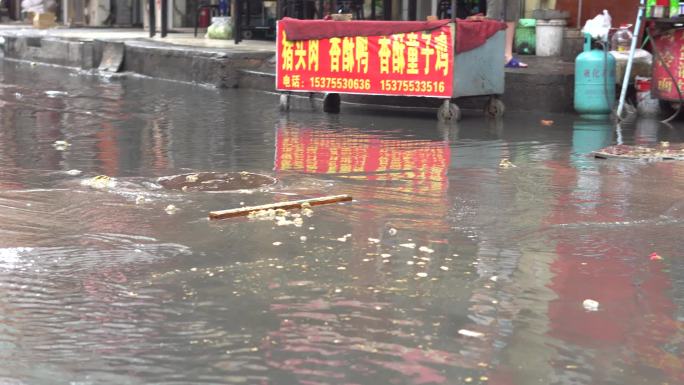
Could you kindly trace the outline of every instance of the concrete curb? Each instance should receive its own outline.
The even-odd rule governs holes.
[[[274,54],[266,51],[227,51],[155,44],[133,40],[120,42],[125,44],[122,71],[131,72],[156,78],[229,88],[237,87],[241,69],[257,69]],[[4,57],[16,60],[36,62],[92,71],[99,66],[105,44],[114,41],[80,39],[60,37],[47,37],[4,35]]]
[[[154,78],[227,88],[239,87],[273,92],[275,88],[275,63],[273,51],[244,48],[221,49],[184,46],[156,42],[143,39],[111,40],[99,40],[53,36],[42,36],[7,33],[2,35],[5,42],[3,49],[5,57],[10,59],[43,63],[85,70],[96,70],[100,64],[105,45],[109,43],[124,44],[124,56],[120,71],[139,74]],[[527,57],[531,70],[510,70],[506,72],[506,91],[502,98],[508,111],[540,111],[556,113],[572,112],[574,77],[572,64],[563,62],[558,59],[543,59]],[[442,100],[429,98],[390,97],[353,95],[343,95],[343,101],[353,103],[428,108],[438,108]],[[487,98],[477,97],[455,101],[462,109],[482,109]]]

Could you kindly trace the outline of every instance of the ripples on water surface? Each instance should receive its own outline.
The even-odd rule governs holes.
[[[542,127],[535,116],[509,116],[505,123],[488,123],[476,115],[469,116],[457,127],[441,128],[429,117],[390,118],[359,109],[336,116],[302,112],[279,116],[276,96],[248,91],[222,91],[135,78],[105,80],[56,70],[4,62],[0,96],[0,383],[15,384],[439,384],[476,383],[505,384],[672,384],[684,382],[684,266],[683,262],[684,170],[683,164],[598,161],[585,155],[614,141],[610,125],[557,118],[553,127]],[[339,192],[353,194],[355,203],[316,208],[300,227],[241,219],[207,222],[207,211]],[[280,178],[277,185],[249,192],[210,194],[161,190],[154,182],[160,176],[201,171],[244,171],[265,173]],[[641,121],[623,132],[628,143],[682,142],[682,130]],[[117,187],[101,190],[82,185],[81,180],[100,174],[117,177]],[[599,311],[589,313],[581,306],[587,297],[599,301]],[[52,147],[60,139],[72,144],[64,152]],[[499,169],[502,158],[508,158],[517,168]],[[663,256],[662,262],[648,259],[653,251]],[[179,210],[167,215],[166,206],[175,205]],[[475,337],[459,334],[461,328],[475,333]]]

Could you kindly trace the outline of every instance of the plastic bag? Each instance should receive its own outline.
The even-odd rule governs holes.
[[[23,0],[21,3],[22,11],[27,12],[40,13],[51,12],[56,9],[56,2],[53,0]]]
[[[583,33],[588,33],[595,39],[606,41],[611,27],[612,20],[607,10],[604,9],[602,14],[598,15],[592,19],[588,20],[582,30]]]
[[[210,39],[220,39],[227,40],[232,38],[232,29],[230,17],[213,17],[212,20],[212,24],[208,27],[206,37]]]
[[[652,84],[652,79],[644,77],[637,76],[635,80],[635,87],[637,91],[636,97],[637,101],[637,111],[640,116],[651,117],[657,117],[661,115],[660,101],[652,96],[651,92]]]

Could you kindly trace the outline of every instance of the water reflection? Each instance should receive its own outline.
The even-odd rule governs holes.
[[[447,173],[450,160],[450,146],[441,136],[439,131],[428,132],[427,138],[407,138],[368,133],[355,129],[344,129],[307,128],[284,124],[277,127],[275,169],[278,174],[293,172],[323,176],[327,178],[343,179],[350,193],[358,200],[367,202],[368,210],[359,213],[355,221],[360,224],[378,222],[389,222],[393,219],[400,220],[412,226],[428,226],[442,232],[448,225],[439,222],[445,217],[441,214],[447,210],[446,194],[448,187]],[[379,236],[377,229],[366,229],[367,236]],[[407,201],[411,204],[399,203]]]

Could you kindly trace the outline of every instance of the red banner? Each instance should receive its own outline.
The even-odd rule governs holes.
[[[659,99],[674,101],[679,101],[680,97],[676,85],[678,85],[680,90],[684,93],[684,30],[679,29],[667,32],[654,38],[654,42],[663,61],[654,59],[653,62],[653,73],[652,92],[655,97]],[[668,73],[662,62],[666,65],[672,75],[676,80],[676,84]]]
[[[430,31],[380,36],[335,37],[326,39],[301,41],[288,41],[284,29],[278,28],[277,49],[276,89],[281,91],[326,92],[361,94],[441,97],[450,98],[453,90],[453,41],[451,28],[446,26]]]

